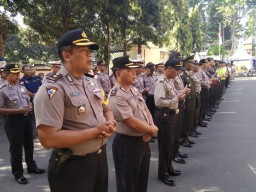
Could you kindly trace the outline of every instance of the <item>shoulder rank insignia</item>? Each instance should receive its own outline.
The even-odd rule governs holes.
[[[7,85],[5,84],[1,84],[0,86],[0,90],[1,89]]]
[[[51,99],[54,94],[55,94],[58,89],[57,87],[49,86],[46,87],[46,88],[49,99]]]
[[[158,81],[162,83],[163,81],[164,83],[164,78],[162,78]]]
[[[62,77],[62,75],[57,73],[55,74],[53,74],[49,76],[46,78],[47,82],[55,83],[56,81]]]
[[[110,94],[112,96],[116,95],[117,91],[117,89],[115,88],[113,88]]]

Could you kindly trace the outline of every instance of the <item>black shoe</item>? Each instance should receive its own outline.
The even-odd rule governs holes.
[[[201,119],[204,121],[210,121],[212,119],[205,117]]]
[[[182,158],[188,158],[188,155],[186,154],[184,154],[180,152],[178,152],[178,155]]]
[[[176,157],[175,157],[173,161],[177,163],[184,164],[187,162],[179,156],[178,156]],[[173,176],[173,175],[172,174],[172,176]]]
[[[211,120],[212,119],[212,115],[211,115],[207,113],[205,117],[206,118]]]
[[[193,132],[198,135],[202,135],[202,133],[196,130]]]
[[[174,181],[169,177],[171,176],[167,176],[161,179],[158,180],[160,180],[165,184],[171,186],[175,186],[175,185]]]
[[[155,143],[155,141],[156,140],[152,139],[148,142],[151,143]]]
[[[28,167],[27,171],[28,173],[39,174],[44,174],[45,172],[45,170],[37,168],[29,169]]]
[[[192,137],[198,138],[198,135],[195,133],[193,132],[189,135]]]
[[[207,127],[207,125],[205,124],[199,123],[198,126],[203,127]]]
[[[215,109],[211,109],[210,112],[215,113],[218,111]]]
[[[28,181],[23,175],[19,177],[15,177],[15,180],[20,184],[27,184],[28,182]]]
[[[195,145],[195,142],[188,139],[187,140],[188,143],[193,145],[194,143]]]
[[[168,175],[173,176],[177,176],[181,175],[181,172],[178,170],[174,170],[168,173],[170,174]]]
[[[206,121],[200,120],[201,123],[208,125],[208,122]]]
[[[181,145],[188,148],[192,148],[192,145],[189,143],[184,143]]]

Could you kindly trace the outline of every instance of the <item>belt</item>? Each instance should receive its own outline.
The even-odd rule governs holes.
[[[97,151],[92,153],[88,153],[84,155],[76,155],[72,154],[71,157],[72,158],[87,158],[87,157],[100,155],[102,152],[106,147],[106,145],[103,145],[102,147],[97,150]]]
[[[118,133],[116,133],[116,136],[119,137],[123,137],[128,139],[137,140],[141,140],[142,141],[143,136],[131,136]]]
[[[170,109],[170,114],[179,114],[179,109]]]
[[[26,117],[31,113],[26,113],[28,114],[10,114],[4,116],[8,117]]]

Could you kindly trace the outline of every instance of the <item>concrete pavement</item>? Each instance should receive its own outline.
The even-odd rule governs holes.
[[[256,155],[255,151],[256,141],[256,118],[255,114],[256,110],[256,78],[237,78],[227,90],[220,107],[207,128],[199,128],[203,135],[197,139],[193,139],[196,143],[194,147],[190,149],[182,147],[181,151],[189,154],[186,165],[181,165],[174,163],[175,168],[181,170],[182,175],[178,177],[173,177],[176,183],[176,187],[170,187],[165,185],[157,179],[158,152],[157,148],[157,144],[150,144],[152,153],[148,188],[148,192],[242,192],[251,192],[255,191],[256,174]],[[29,180],[29,184],[25,185],[21,185],[16,182],[11,174],[9,159],[8,142],[1,122],[0,129],[0,192],[45,192],[50,191],[48,186],[46,174],[42,175],[37,175],[27,174],[25,169],[25,175]],[[47,168],[50,151],[43,149],[38,140],[35,140],[35,159],[40,168]],[[109,192],[115,192],[115,179],[111,148],[112,138],[108,145],[109,179]]]

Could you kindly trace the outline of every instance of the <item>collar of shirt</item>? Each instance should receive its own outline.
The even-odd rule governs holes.
[[[78,85],[82,86],[81,81],[77,80],[76,78],[71,75],[65,67],[62,67],[58,73],[59,74],[61,74],[65,80],[66,81],[70,84],[80,84]],[[83,76],[81,80],[85,79],[85,76]],[[88,80],[89,82],[89,79]]]

